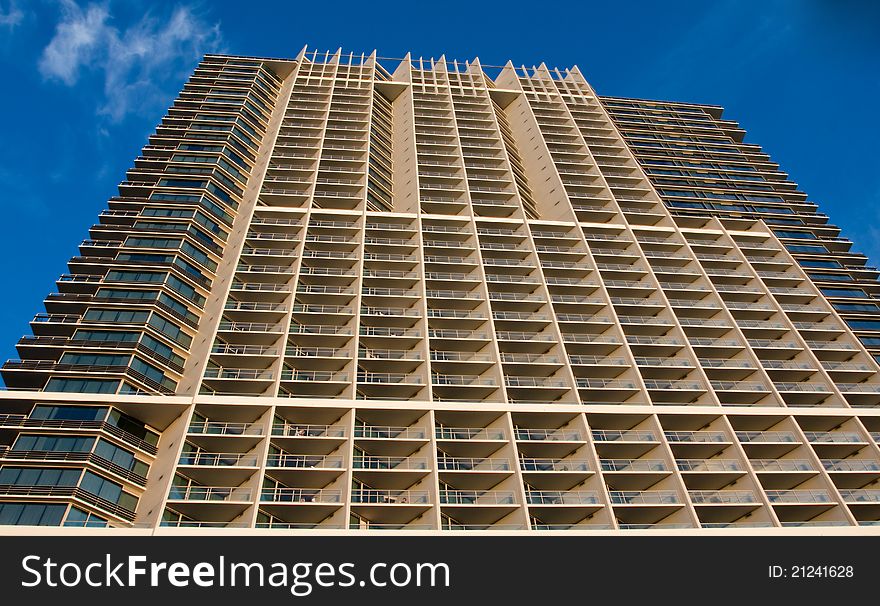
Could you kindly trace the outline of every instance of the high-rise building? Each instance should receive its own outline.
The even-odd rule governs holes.
[[[4,364],[0,424],[0,524],[75,527],[107,526],[165,533],[196,527],[321,531],[352,529],[554,531],[701,529],[876,533],[880,527],[880,342],[877,274],[778,167],[717,106],[597,96],[579,70],[358,55],[304,51],[294,60],[208,55],[201,61],[74,258],[18,347],[21,358]]]

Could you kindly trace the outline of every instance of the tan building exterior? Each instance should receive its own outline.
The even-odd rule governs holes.
[[[576,67],[565,71],[440,60],[395,59],[305,50],[294,60],[209,55],[200,63],[86,240],[18,348],[22,359],[6,362],[2,371],[7,388],[0,398],[0,532],[202,533],[349,532],[796,533],[876,534],[880,524],[880,370],[872,353],[870,305],[845,289],[876,293],[876,274],[790,181],[716,106],[598,97]]]

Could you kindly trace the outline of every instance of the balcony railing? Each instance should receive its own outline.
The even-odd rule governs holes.
[[[346,426],[342,425],[308,424],[290,423],[274,423],[272,427],[272,436],[306,438],[318,437],[337,438],[346,436]]]
[[[210,486],[202,486],[193,485],[189,486],[172,486],[169,492],[168,500],[197,501],[247,502],[251,500],[252,492],[250,488],[236,487]]]
[[[677,492],[668,490],[646,490],[644,491],[610,491],[609,495],[612,504],[619,505],[644,505],[667,504],[682,504],[681,499]]]
[[[732,459],[716,459],[676,459],[676,467],[683,472],[739,472],[744,470],[739,461]]]
[[[567,459],[520,457],[520,470],[528,472],[585,472],[590,471],[591,467],[589,461],[585,459]]]
[[[836,471],[849,472],[880,471],[880,462],[874,460],[858,459],[822,459],[821,462],[825,470],[833,472]]]
[[[880,490],[876,489],[838,489],[845,503],[880,503]]]
[[[753,468],[759,472],[786,472],[815,471],[813,464],[810,460],[804,459],[751,459],[750,462]]]
[[[459,457],[440,457],[438,460],[438,470],[445,471],[476,471],[480,472],[485,471],[511,471],[510,460],[506,458],[481,458]]]
[[[739,441],[743,443],[794,443],[798,441],[793,433],[788,431],[736,431],[736,436]]]
[[[511,505],[515,504],[514,492],[510,491],[478,490],[449,490],[440,490],[440,503],[446,505]]]
[[[354,469],[391,470],[426,470],[429,468],[428,459],[423,457],[399,457],[363,455],[365,456],[355,456],[353,460]]]
[[[600,464],[602,471],[611,472],[663,472],[668,471],[668,467],[665,461],[658,459],[601,459]]]
[[[537,429],[515,428],[514,432],[516,440],[527,441],[584,441],[583,435],[578,429]]]
[[[188,433],[192,434],[215,435],[227,435],[231,436],[248,435],[258,436],[263,435],[264,430],[262,426],[255,423],[233,422],[221,422],[205,420],[196,420],[191,422],[188,428]]]
[[[180,457],[178,463],[187,466],[224,467],[257,467],[257,454],[237,453],[203,452],[183,452]]]
[[[594,440],[598,442],[638,442],[642,441],[653,442],[657,441],[657,437],[656,433],[650,430],[599,430],[595,429],[591,432]]]
[[[758,502],[753,491],[745,490],[691,490],[687,492],[693,504],[745,504]]]
[[[530,490],[526,492],[526,503],[529,505],[579,505],[600,504],[598,492],[593,491],[562,491],[540,490]]]
[[[430,504],[429,491],[409,490],[360,489],[359,489],[353,489],[351,495],[351,503],[355,504]]]
[[[726,434],[722,431],[664,431],[664,435],[669,442],[684,443],[721,443],[730,441]]]
[[[439,440],[505,440],[505,434],[503,430],[491,428],[475,428],[453,427],[441,426],[435,428],[435,437]]]
[[[794,489],[792,490],[767,490],[766,495],[769,501],[774,504],[779,503],[809,503],[823,504],[834,502],[827,490],[821,489]]]
[[[359,438],[382,439],[397,439],[422,440],[426,439],[426,430],[416,427],[394,426],[356,425],[354,429],[354,437]]]
[[[340,490],[303,488],[276,487],[274,488],[262,488],[260,494],[260,502],[285,503],[318,503],[337,504],[342,503],[342,495]]]
[[[866,441],[858,432],[834,431],[804,431],[805,435],[809,443],[862,443]]]
[[[278,453],[269,453],[266,459],[266,465],[273,468],[322,469],[342,469],[345,464],[345,460],[343,456],[339,455],[333,455]]]

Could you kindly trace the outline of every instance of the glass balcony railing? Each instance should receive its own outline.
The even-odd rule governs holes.
[[[634,490],[629,491],[609,491],[609,496],[613,505],[651,505],[682,504],[682,500],[677,492],[669,490],[646,490],[642,491]]]
[[[690,490],[688,493],[691,502],[698,505],[711,504],[746,504],[758,502],[754,492],[747,490]]]
[[[669,470],[665,461],[658,459],[600,459],[601,470],[607,472],[664,472]]]
[[[440,503],[444,505],[513,505],[516,504],[513,491],[477,490],[457,490],[449,489],[440,491]]]
[[[482,458],[460,457],[440,457],[438,460],[438,470],[443,471],[457,471],[492,472],[501,471],[506,472],[511,470],[510,460],[505,458]]]

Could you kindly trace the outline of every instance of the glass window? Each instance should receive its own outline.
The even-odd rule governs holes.
[[[809,277],[815,281],[852,281],[852,277],[848,274],[843,273],[841,274],[829,274],[823,273],[819,274],[809,273]]]
[[[876,304],[848,303],[834,303],[833,307],[838,310],[843,311],[860,311],[873,312],[880,311],[880,307]]]
[[[841,264],[835,260],[823,260],[803,259],[799,259],[798,262],[801,266],[811,268],[842,268]]]
[[[850,289],[836,288],[820,288],[820,291],[828,297],[871,298],[863,290],[854,288]]]
[[[61,405],[62,406],[40,405],[36,405],[28,418],[35,419],[99,421],[105,419],[108,411],[107,407]]]
[[[62,504],[11,503],[0,503],[0,525],[56,526],[60,524],[67,506]]]
[[[774,233],[780,238],[803,239],[817,239],[817,236],[811,232],[787,231],[778,230],[774,230]]]
[[[109,524],[107,520],[93,513],[85,511],[76,507],[71,507],[65,520],[64,526],[77,527],[105,527]]]
[[[826,247],[822,245],[786,245],[786,249],[794,253],[827,253],[828,251]]]
[[[74,393],[116,393],[119,385],[119,380],[85,379],[73,379],[53,377],[49,379],[44,389],[48,391]]]

